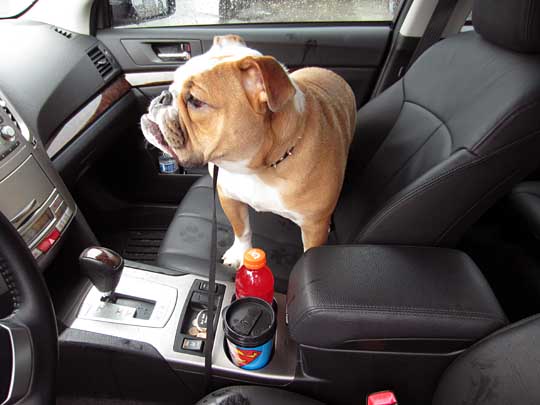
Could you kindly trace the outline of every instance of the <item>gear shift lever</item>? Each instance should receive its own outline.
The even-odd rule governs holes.
[[[110,298],[113,294],[117,286],[121,276],[124,265],[124,260],[119,254],[110,249],[102,247],[91,247],[84,250],[79,257],[79,261],[82,272],[88,277],[99,291],[103,293],[105,298]]]

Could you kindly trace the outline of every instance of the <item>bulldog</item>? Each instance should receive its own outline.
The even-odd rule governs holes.
[[[148,111],[141,119],[142,132],[150,143],[177,159],[181,166],[190,167],[208,164],[212,175],[213,164],[219,166],[218,190],[219,200],[234,230],[234,243],[222,257],[224,264],[238,268],[242,263],[245,251],[251,248],[252,233],[248,213],[248,205],[259,211],[268,211],[289,219],[300,226],[304,250],[324,244],[327,239],[332,214],[342,187],[349,148],[355,127],[356,107],[353,91],[343,79],[331,71],[320,68],[304,68],[291,73],[275,59],[248,48],[242,38],[236,35],[216,36],[209,51],[193,58],[178,68],[169,89],[151,101]]]

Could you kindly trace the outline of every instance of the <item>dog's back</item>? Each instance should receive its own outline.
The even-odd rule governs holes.
[[[350,145],[354,131],[356,118],[356,105],[354,93],[349,85],[342,77],[327,69],[315,67],[311,67],[298,70],[290,75],[297,83],[307,85],[311,92],[316,93],[317,97],[324,106],[334,115],[338,122],[350,124],[345,130],[346,139]]]

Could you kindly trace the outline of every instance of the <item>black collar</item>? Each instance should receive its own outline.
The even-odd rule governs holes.
[[[281,157],[276,161],[271,164],[270,163],[270,167],[275,168],[277,167],[277,165],[284,161],[286,158],[292,155],[295,148],[299,141],[301,140],[302,136],[299,136],[294,144],[286,151],[282,157]]]

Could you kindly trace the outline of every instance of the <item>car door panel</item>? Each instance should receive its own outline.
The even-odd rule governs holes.
[[[141,81],[141,85],[172,81],[172,73],[181,63],[161,59],[154,53],[152,45],[168,42],[190,43],[192,57],[205,52],[210,48],[215,35],[237,34],[243,37],[250,47],[259,50],[262,54],[272,55],[292,70],[306,66],[317,66],[329,68],[344,76],[355,92],[358,104],[364,103],[369,97],[370,91],[384,57],[391,30],[388,25],[358,25],[356,26],[333,26],[259,27],[255,26],[245,27],[225,27],[221,26],[198,28],[163,28],[111,29],[98,31],[98,37],[114,55],[126,74],[140,73],[161,72],[159,76],[149,74],[147,82]]]

